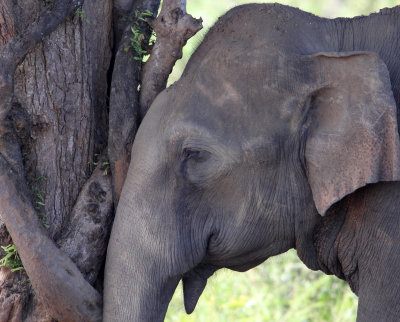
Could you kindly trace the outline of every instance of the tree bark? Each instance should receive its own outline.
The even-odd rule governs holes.
[[[138,125],[141,61],[134,60],[135,53],[130,48],[132,23],[140,24],[144,35],[143,46],[147,44],[151,32],[147,25],[138,20],[137,12],[157,12],[160,0],[105,0],[100,2],[85,0],[65,0],[39,1],[33,0],[0,0],[0,218],[0,246],[15,244],[26,270],[13,273],[7,267],[0,267],[0,321],[101,321],[102,270],[111,223],[130,160],[130,151]],[[181,11],[167,12],[169,18],[180,18],[174,23],[188,28],[185,36],[179,35],[174,39],[179,43],[171,54],[174,58],[161,61],[154,59],[146,65],[153,71],[152,64],[161,68],[156,77],[166,80],[182,47],[193,30],[182,21],[191,21],[184,12],[185,1],[180,1]],[[146,100],[148,105],[165,85],[156,87],[146,81],[140,87],[145,91],[149,87],[153,96]],[[168,57],[159,53],[165,31],[159,27],[160,41],[154,56]],[[164,1],[166,9],[171,1]],[[176,32],[173,27],[166,32]]]
[[[95,151],[104,149],[107,138],[107,95],[107,72],[111,55],[111,1],[102,1],[100,5],[88,0],[81,10],[84,14],[74,15],[61,25],[28,55],[16,73],[12,117],[21,145],[27,182],[34,194],[40,194],[44,200],[33,200],[44,224],[49,225],[49,235],[55,239],[65,229],[65,224],[69,222],[70,213],[81,189],[90,174]],[[13,300],[24,318],[36,320],[50,320],[45,307],[30,295],[26,296],[26,289],[11,288],[16,292],[9,292],[5,298]],[[15,5],[10,2],[3,2],[6,12],[3,16],[5,23],[16,26],[12,30],[23,32],[30,20],[17,21],[16,12],[24,16],[24,9],[33,9],[28,5]],[[7,43],[14,35],[10,34],[8,38],[3,37],[5,51],[11,42]],[[101,252],[105,251],[104,246],[108,233],[105,226]],[[57,11],[50,18],[64,20]],[[12,307],[12,300],[3,301],[3,306]],[[45,3],[34,8],[37,13]],[[9,320],[15,319],[15,313],[10,314]],[[20,237],[21,229],[13,233]],[[22,276],[17,284],[27,279]],[[20,253],[24,251],[24,247],[20,247]],[[16,309],[3,310],[13,312]],[[35,17],[31,11],[30,16]],[[21,254],[23,262],[25,257]],[[46,247],[40,246],[41,250]]]
[[[131,45],[131,39],[133,35],[131,30],[132,24],[129,20],[120,18],[116,23],[114,31],[115,37],[118,41],[118,48],[116,51],[115,60],[113,68],[110,98],[109,124],[110,132],[108,144],[108,154],[113,175],[113,182],[114,204],[116,208],[119,198],[126,176],[130,161],[130,155],[133,142],[139,123],[138,117],[140,108],[139,105],[139,92],[138,87],[140,83],[140,71],[142,66],[142,62],[132,58],[136,55]],[[147,10],[155,14],[159,6],[160,0],[139,0],[131,8],[130,12],[125,11],[125,17],[134,17],[135,13],[140,13]],[[142,29],[144,38],[142,42],[147,43],[150,37],[151,31],[147,25],[143,22],[138,22]],[[121,6],[129,6],[127,1],[116,2]],[[121,15],[120,8],[117,14]]]
[[[107,131],[106,104],[107,82],[107,72],[111,55],[110,38],[111,34],[111,0],[95,3],[87,0],[81,10],[85,12],[83,17],[76,15],[61,25],[30,54],[26,58],[16,73],[15,92],[15,103],[19,104],[27,119],[26,123],[30,130],[30,137],[24,138],[23,153],[28,184],[33,188],[38,184],[38,188],[45,191],[45,202],[44,211],[48,217],[50,237],[57,239],[72,209],[81,189],[91,172],[94,153],[100,153],[106,146]]]
[[[143,118],[154,99],[162,90],[166,88],[168,77],[176,61],[182,57],[182,49],[186,42],[202,28],[202,19],[196,19],[186,12],[186,0],[170,0],[164,2],[159,16],[154,20],[148,20],[148,22],[158,36],[150,57],[143,70],[142,82],[147,85],[141,90],[140,100],[141,108],[140,117]]]

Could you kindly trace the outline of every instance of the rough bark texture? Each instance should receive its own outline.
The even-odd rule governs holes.
[[[1,47],[11,38],[15,35],[15,28],[14,17],[11,11],[12,11],[12,4],[7,0],[1,0],[0,3],[0,24],[2,28],[0,28],[0,47]]]
[[[124,24],[123,13],[127,14],[132,5],[130,1],[120,0],[115,3],[115,19],[120,18],[116,23],[114,30],[115,38],[119,45],[114,64],[111,90],[110,95],[110,132],[108,150],[113,176],[113,182],[114,204],[117,205],[126,176],[130,161],[130,152],[140,119],[144,117],[147,110],[157,94],[166,87],[168,77],[177,59],[182,58],[182,49],[188,39],[202,28],[201,19],[195,19],[186,13],[186,1],[164,1],[162,9],[157,19],[148,23],[157,32],[156,46],[152,49],[150,58],[143,68],[140,96],[140,106],[138,98],[139,94],[137,90],[140,83],[138,73],[141,63],[132,59],[132,49],[128,50],[132,34],[130,30],[130,24]],[[156,12],[160,1],[153,1],[145,0],[136,4],[128,17],[133,15],[135,11],[142,12],[146,10]],[[149,29],[145,33],[145,44],[149,39]]]
[[[85,12],[83,17],[76,15],[61,25],[30,54],[26,58],[16,74],[15,99],[25,113],[30,129],[30,137],[24,139],[23,152],[26,172],[29,185],[34,189],[39,177],[43,179],[38,188],[45,191],[45,202],[44,211],[48,217],[50,237],[58,237],[81,189],[90,174],[95,146],[97,153],[104,149],[107,135],[105,114],[106,110],[107,72],[111,54],[110,49],[110,40],[111,22],[110,17],[111,1],[102,1],[94,5],[93,1],[87,1],[81,10]]]
[[[171,0],[163,2],[162,10],[156,20],[148,22],[157,34],[157,40],[147,63],[145,64],[142,77],[142,82],[147,85],[141,90],[140,100],[141,106],[140,116],[143,118],[154,99],[166,86],[168,78],[176,61],[182,57],[182,49],[186,42],[202,28],[202,19],[194,19],[191,15],[186,13],[186,0]]]
[[[116,52],[118,50],[122,35],[124,31],[128,24],[128,18],[132,10],[133,5],[135,2],[135,0],[114,0],[113,3],[113,20],[114,42],[114,48]]]
[[[10,268],[4,267],[0,267],[0,321],[19,321],[26,317],[28,309],[26,308],[32,289],[27,275],[21,272],[16,273],[12,273]],[[18,10],[18,14],[14,14],[18,9],[17,2],[10,0],[0,0],[0,49],[21,30],[21,25],[18,18],[24,16],[22,10]],[[0,220],[0,246],[6,246],[12,244],[12,240],[7,230],[5,224]],[[34,11],[38,11],[39,7],[34,8],[32,1],[26,1],[26,8]],[[41,320],[46,321],[46,314],[41,314]],[[20,133],[22,138],[24,131],[24,126],[22,125]],[[18,119],[17,124],[24,124],[24,120]],[[31,22],[32,18],[27,19],[25,23]]]
[[[133,49],[127,50],[132,36],[130,28],[136,12],[157,12],[160,0],[105,0],[100,2],[90,0],[66,0],[55,0],[48,3],[34,0],[0,0],[0,219],[0,246],[15,243],[26,270],[12,273],[9,268],[0,267],[0,321],[101,321],[101,295],[88,282],[102,292],[102,271],[113,213],[123,185],[130,160],[130,151],[139,122],[139,91],[141,63],[133,59]],[[181,27],[191,21],[184,12],[185,1],[179,1],[179,9],[168,15]],[[155,64],[161,70],[156,77],[166,79],[175,60],[167,59],[160,63],[155,59],[147,65]],[[186,34],[175,39],[182,46],[194,30],[187,26]],[[150,27],[143,24],[144,46],[149,41]],[[153,99],[165,85],[156,88],[151,84]],[[108,150],[110,164],[99,154]],[[159,28],[160,35],[166,34]],[[176,32],[170,28],[167,33]],[[143,89],[150,85],[143,83]],[[170,3],[165,1],[165,9]]]
[[[25,273],[21,272],[12,273],[10,268],[2,267],[0,269],[0,321],[20,321],[24,318],[25,304],[28,302],[30,294],[32,291],[27,275]],[[0,229],[0,235],[1,245],[8,245],[12,243],[12,241],[6,229],[4,224],[1,224]]]
[[[81,273],[68,257],[48,239],[33,208],[29,206],[29,202],[24,196],[23,183],[18,180],[17,176],[7,173],[8,164],[4,158],[0,158],[0,196],[1,214],[14,243],[17,247],[27,273],[30,279],[35,292],[51,313],[53,317],[61,321],[69,319],[73,321],[101,321],[101,297],[84,279]],[[14,196],[22,196],[17,198]]]
[[[60,247],[74,262],[87,280],[93,285],[96,281],[100,270],[104,261],[108,237],[113,216],[111,180],[111,173],[106,159],[101,159],[90,179],[86,182],[62,232],[61,237],[57,242]]]
[[[110,131],[108,146],[108,152],[113,178],[114,205],[117,205],[121,191],[123,186],[130,161],[130,155],[133,142],[139,124],[138,120],[139,108],[139,96],[138,87],[140,83],[139,74],[142,62],[134,59],[135,54],[133,49],[130,45],[132,35],[130,19],[122,19],[122,23],[118,20],[117,25],[114,30],[115,38],[120,40],[118,44],[118,49],[116,53],[113,69],[110,97],[109,127]],[[159,0],[154,1],[144,0],[136,3],[131,12],[125,16],[134,16],[135,11],[140,12],[147,10],[152,12],[156,12],[159,5]],[[150,28],[144,28],[144,43],[148,42],[150,35]],[[120,29],[123,22],[125,22],[125,27],[124,32],[120,36]],[[127,6],[129,2],[120,1],[121,5]]]
[[[82,10],[88,13],[84,16],[75,16],[63,24],[29,55],[17,73],[15,92],[17,99],[13,100],[12,118],[21,143],[28,181],[33,191],[39,191],[40,195],[45,197],[45,205],[39,212],[45,222],[50,223],[51,236],[56,236],[73,206],[81,187],[87,178],[90,170],[88,162],[92,160],[95,146],[99,150],[104,147],[107,135],[106,105],[107,73],[110,58],[111,2],[106,0],[99,5],[89,1]],[[11,102],[7,95],[12,98],[12,78],[13,64],[17,64],[27,51],[47,33],[42,31],[49,27],[54,28],[65,19],[62,15],[67,14],[60,0],[43,12],[43,18],[36,21],[34,25],[26,29],[25,35],[12,39],[3,47],[2,56],[3,62],[12,57],[3,71],[2,102],[3,140],[2,151],[3,171],[7,172],[7,163],[18,175],[17,179],[2,175],[2,185],[23,198],[12,204],[4,197],[2,201],[1,213],[14,240],[37,294],[44,298],[47,307],[52,307],[53,316],[62,319],[66,317],[77,320],[100,319],[101,298],[87,283],[69,259],[55,247],[53,243],[47,241],[44,232],[33,237],[36,228],[42,224],[37,221],[37,214],[29,206],[31,197],[23,182],[15,186],[16,181],[23,179],[24,172],[18,159],[18,145],[12,126],[5,127]],[[0,311],[9,312],[8,320],[18,319],[21,306],[26,319],[45,321],[51,318],[41,308],[41,304],[31,297],[23,297],[27,292],[9,287]],[[34,247],[36,239],[37,250],[43,251],[53,264],[46,265],[42,254],[32,255],[32,248],[26,249],[27,245]],[[3,21],[14,22],[15,30],[25,30],[17,22],[16,15],[3,15]],[[23,12],[22,8],[30,8],[3,2],[7,12]],[[70,304],[61,304],[68,296],[71,291],[70,299],[75,298],[75,309]],[[64,1],[70,12],[75,10],[77,4],[72,1]],[[27,214],[36,218],[36,222],[30,222],[24,235],[21,228],[31,219]],[[17,222],[7,221],[4,215],[10,216],[14,211]],[[41,262],[38,268],[30,265],[33,261]],[[50,293],[42,285],[52,285]],[[62,272],[57,265],[65,266],[66,272]],[[65,313],[69,306],[75,314]],[[107,233],[101,243],[104,250]],[[68,291],[63,283],[70,285],[72,289]],[[91,300],[94,311],[87,307]],[[79,284],[84,288],[80,291],[75,287]],[[55,305],[60,308],[60,312],[54,312]],[[95,128],[100,130],[101,135],[96,135]],[[53,276],[54,270],[62,275]],[[58,288],[62,297],[56,296]],[[23,220],[19,211],[24,211]],[[58,280],[62,283],[57,288]],[[76,292],[82,295],[77,297]],[[68,272],[73,272],[71,277]]]

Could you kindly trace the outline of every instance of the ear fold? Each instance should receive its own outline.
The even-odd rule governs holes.
[[[393,97],[388,71],[385,64],[374,54],[363,52],[351,53],[320,53],[309,57],[314,75],[319,85],[317,90],[311,95],[309,109],[307,113],[309,124],[305,153],[308,179],[311,186],[313,197],[318,211],[322,216],[332,204],[363,186],[380,181],[392,181],[400,179],[400,150],[396,111],[396,104]]]

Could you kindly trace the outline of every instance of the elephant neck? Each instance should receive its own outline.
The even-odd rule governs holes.
[[[345,198],[330,209],[326,217],[321,218],[314,231],[314,245],[316,249],[320,269],[328,274],[333,274],[347,281],[352,289],[359,297],[358,320],[379,321],[400,321],[400,239],[398,230],[400,226],[400,182],[379,182],[362,188]]]
[[[360,245],[357,241],[358,235],[359,224],[363,215],[362,209],[354,202],[358,197],[352,195],[347,197],[335,204],[329,209],[324,217],[321,217],[314,230],[313,243],[316,250],[319,269],[325,273],[330,275],[334,275],[341,279],[346,280],[349,284],[353,292],[357,294],[358,290],[357,276],[358,272],[357,261],[357,245]]]
[[[325,217],[321,217],[314,230],[313,244],[316,250],[319,269],[328,274],[332,274],[347,281],[354,293],[362,297],[366,294],[379,292],[382,296],[389,291],[384,285],[395,285],[400,295],[400,247],[398,230],[400,225],[399,211],[400,207],[400,182],[381,182],[367,186],[358,190],[331,207]],[[400,313],[400,301],[397,305]]]

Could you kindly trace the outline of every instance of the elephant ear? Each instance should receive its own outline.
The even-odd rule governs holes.
[[[331,205],[357,189],[371,183],[382,181],[395,181],[400,179],[400,155],[396,105],[393,95],[388,71],[385,64],[373,53],[363,52],[352,52],[350,53],[319,53],[306,58],[311,60],[312,74],[318,83],[318,88],[314,91],[309,100],[309,108],[307,112],[308,128],[305,155],[308,178],[317,210],[323,216]]]

